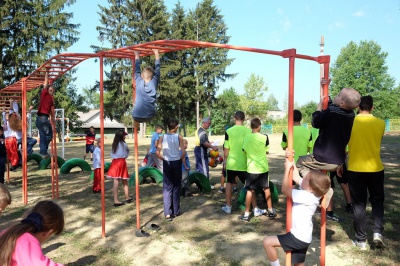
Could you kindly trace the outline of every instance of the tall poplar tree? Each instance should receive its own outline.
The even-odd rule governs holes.
[[[211,115],[211,105],[215,98],[216,93],[218,89],[218,82],[234,77],[236,74],[226,74],[225,70],[234,60],[227,57],[228,50],[219,48],[208,48],[204,49],[195,49],[188,58],[188,66],[194,74],[194,85],[197,91],[197,98],[203,107],[204,115]],[[230,38],[227,34],[227,28],[219,9],[214,5],[213,0],[205,0],[196,5],[195,9],[189,12],[189,23],[187,39],[224,44],[228,44]]]

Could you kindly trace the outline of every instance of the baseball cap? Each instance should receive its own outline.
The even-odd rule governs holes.
[[[204,117],[202,121],[203,123],[207,123],[211,122],[211,118],[209,117]]]

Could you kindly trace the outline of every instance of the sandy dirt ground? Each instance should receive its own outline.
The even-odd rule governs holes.
[[[65,210],[66,224],[64,232],[59,236],[54,237],[43,246],[45,254],[58,262],[68,265],[226,265],[267,265],[267,259],[261,243],[264,236],[285,233],[286,211],[286,200],[281,194],[278,202],[275,206],[279,216],[274,220],[269,220],[267,216],[255,217],[248,223],[236,219],[243,212],[237,208],[235,193],[233,200],[233,212],[229,215],[222,212],[221,207],[225,201],[225,196],[216,190],[220,187],[221,165],[211,169],[211,183],[217,188],[209,193],[200,193],[195,183],[190,188],[194,196],[181,199],[181,209],[183,213],[172,222],[165,221],[163,213],[162,188],[154,183],[140,185],[140,226],[150,233],[150,237],[142,238],[135,236],[138,206],[136,202],[117,208],[113,207],[111,181],[105,181],[105,227],[106,237],[102,238],[101,194],[92,194],[89,174],[74,168],[70,174],[59,176],[60,198],[56,200]],[[8,185],[13,197],[13,202],[0,219],[0,230],[19,220],[24,211],[38,201],[51,198],[51,170],[38,170],[34,163],[29,166],[29,181],[28,206],[23,205],[21,194],[21,172],[11,173],[11,181]],[[352,235],[339,223],[327,222],[326,265],[362,265],[362,254],[355,252],[348,256],[348,250],[352,249],[350,241]],[[280,188],[284,153],[280,147],[281,134],[271,134],[270,139],[271,146],[269,155],[270,179]],[[313,239],[305,265],[319,265],[320,248],[319,239],[320,217],[315,214]],[[84,142],[70,142],[65,144],[65,158],[82,158],[84,154]],[[337,212],[343,219],[343,223],[351,223],[351,216],[343,211],[343,195],[340,190],[339,195],[335,195],[337,206]],[[139,149],[140,161],[143,157],[146,149],[149,145],[151,139],[141,139]],[[131,155],[128,160],[129,172],[134,173],[133,142],[130,138],[128,143],[131,148]],[[189,145],[188,151],[192,168],[195,162],[193,155],[194,137],[188,137]],[[109,154],[112,140],[106,140],[105,161],[110,161]],[[157,232],[147,230],[146,225],[152,223],[159,225],[162,229]],[[210,136],[210,140],[223,144],[223,136]],[[260,208],[266,208],[265,200],[260,195],[257,200]],[[284,252],[278,252],[283,266]],[[131,193],[136,197],[135,187],[130,189]],[[122,198],[122,187],[119,191]]]

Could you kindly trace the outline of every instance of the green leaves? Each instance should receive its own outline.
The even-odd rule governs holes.
[[[399,98],[397,93],[394,89],[395,79],[388,74],[388,67],[386,64],[386,58],[388,53],[382,51],[380,46],[373,41],[361,41],[358,45],[351,41],[347,46],[341,49],[341,52],[334,63],[331,69],[331,73],[332,81],[330,87],[332,98],[344,87],[350,87],[359,91],[361,95],[371,95],[374,99],[375,110],[374,114],[381,118],[397,117],[399,113],[398,109],[393,108],[392,100]]]

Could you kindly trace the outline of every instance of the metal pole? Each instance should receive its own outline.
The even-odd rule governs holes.
[[[104,173],[104,83],[103,70],[104,58],[102,54],[100,57],[100,127],[101,149],[101,194],[102,216],[102,238],[106,238],[105,229],[105,194]]]

